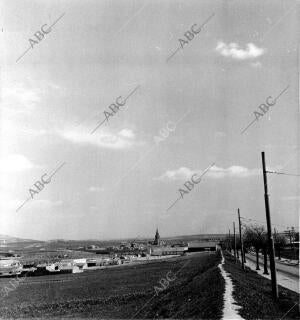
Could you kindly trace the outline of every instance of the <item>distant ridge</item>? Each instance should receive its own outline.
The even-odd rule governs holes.
[[[6,244],[13,243],[27,242],[46,243],[72,242],[104,242],[102,243],[109,242],[120,242],[141,241],[146,241],[153,240],[154,236],[152,237],[138,237],[122,238],[104,239],[106,240],[100,239],[81,239],[77,240],[69,239],[59,239],[41,240],[27,239],[15,237],[7,235],[0,234],[0,244],[4,242],[4,239]],[[225,238],[227,234],[213,233],[207,234],[181,235],[165,236],[161,235],[161,239],[166,240],[172,240],[191,241],[211,237],[215,238],[216,237]]]
[[[3,243],[5,241],[6,244],[20,242],[42,242],[44,241],[29,239],[25,239],[11,236],[7,235],[0,234],[0,243]]]

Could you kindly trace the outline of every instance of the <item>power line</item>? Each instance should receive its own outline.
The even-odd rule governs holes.
[[[266,171],[267,173],[271,173],[281,175],[296,176],[300,176],[300,175],[296,174],[284,173],[285,172],[270,171]]]

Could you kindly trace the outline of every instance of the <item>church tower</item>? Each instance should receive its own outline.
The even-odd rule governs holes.
[[[158,230],[158,227],[156,230],[155,238],[153,244],[156,245],[160,245],[161,244],[160,237]]]

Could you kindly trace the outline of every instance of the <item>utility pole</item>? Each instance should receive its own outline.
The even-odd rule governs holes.
[[[236,241],[235,226],[235,222],[233,222],[233,226],[234,238],[234,252],[235,262],[237,262],[237,256]]]
[[[245,270],[244,259],[243,241],[242,240],[241,225],[240,214],[240,210],[238,207],[238,212],[239,228],[239,235],[240,239],[241,251],[241,255],[242,269]]]
[[[229,246],[230,248],[229,244],[230,242],[229,237],[229,233],[228,233],[226,242],[227,244],[227,250],[229,253]]]
[[[264,196],[265,200],[266,218],[267,224],[268,242],[269,246],[270,262],[271,277],[272,285],[272,290],[273,298],[277,300],[278,298],[278,291],[276,275],[275,255],[274,252],[274,245],[271,226],[271,221],[269,203],[269,199],[267,181],[267,174],[265,162],[265,153],[263,152],[261,153],[262,157],[263,176],[264,184]]]
[[[231,239],[230,228],[229,230],[229,249],[231,255]]]
[[[293,247],[293,253],[294,259],[296,259],[295,254],[295,231],[293,225],[291,228],[292,241]]]

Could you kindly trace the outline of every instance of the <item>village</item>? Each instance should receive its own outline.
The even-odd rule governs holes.
[[[72,248],[58,248],[57,250],[47,251],[42,247],[38,248],[32,256],[33,250],[29,251],[31,254],[25,251],[22,253],[15,253],[11,252],[6,254],[2,253],[2,257],[0,257],[0,276],[36,276],[66,273],[77,273],[107,268],[114,266],[119,266],[131,263],[143,263],[172,257],[185,255],[189,252],[208,251],[216,251],[220,246],[220,242],[223,236],[214,236],[214,238],[207,236],[197,241],[192,241],[187,243],[183,241],[179,241],[171,243],[161,239],[160,235],[157,228],[153,241],[144,241],[120,242],[119,245],[105,247],[101,247],[92,244],[87,246],[83,246]]]

